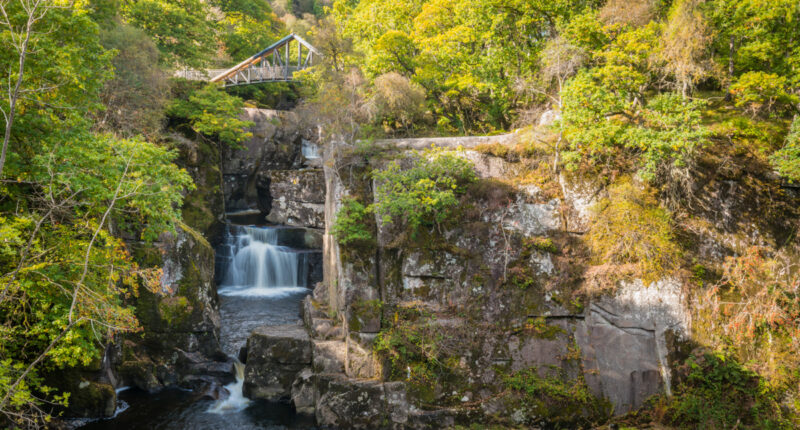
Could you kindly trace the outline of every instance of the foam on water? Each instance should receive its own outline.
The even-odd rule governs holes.
[[[231,394],[227,398],[216,402],[209,408],[207,412],[221,414],[242,411],[249,405],[251,401],[243,395],[244,369],[244,365],[236,360],[235,364],[236,376],[236,381],[225,386],[225,389]]]
[[[304,292],[308,290],[306,287],[243,287],[232,286],[221,288],[218,292],[219,295],[233,297],[258,297],[279,298],[288,296],[297,293]]]

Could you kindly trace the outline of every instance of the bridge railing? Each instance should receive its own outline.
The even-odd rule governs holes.
[[[207,81],[216,76],[226,71],[228,69],[209,69],[205,70],[185,69],[177,70],[173,73],[173,77],[184,78],[182,79],[201,81]]]
[[[302,70],[302,67],[292,66],[270,66],[261,67],[254,66],[238,71],[225,79],[227,85],[235,85],[271,81],[276,81],[291,80],[295,71]]]

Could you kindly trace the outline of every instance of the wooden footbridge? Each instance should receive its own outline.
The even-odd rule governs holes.
[[[176,71],[175,76],[191,80],[198,80],[214,82],[222,82],[226,87],[231,86],[252,84],[268,82],[289,82],[294,80],[294,73],[307,68],[313,65],[315,58],[321,57],[319,51],[302,38],[294,34],[290,34],[254,55],[229,69],[192,70],[188,69]]]

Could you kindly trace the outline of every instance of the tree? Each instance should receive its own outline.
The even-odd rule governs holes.
[[[4,118],[2,150],[0,154],[0,179],[10,163],[16,163],[20,160],[12,158],[40,140],[53,138],[45,131],[56,129],[68,130],[76,124],[86,122],[81,112],[62,108],[66,106],[83,105],[88,110],[96,109],[97,90],[108,77],[108,62],[110,57],[98,43],[96,26],[79,6],[61,6],[48,0],[24,0],[20,2],[0,1],[0,44],[13,48],[0,53],[0,75],[8,91],[3,93],[1,110]],[[95,56],[85,56],[85,50],[96,52]],[[38,111],[40,115],[27,115],[22,112]],[[8,151],[12,144],[17,144],[17,151]]]
[[[800,116],[795,116],[786,139],[785,145],[771,156],[771,162],[779,174],[791,182],[796,182],[800,181]]]
[[[62,402],[67,398],[43,385],[38,375],[40,368],[60,368],[88,363],[97,358],[101,350],[99,343],[117,332],[134,330],[137,325],[132,309],[123,305],[123,298],[134,294],[140,283],[149,288],[159,288],[159,272],[140,270],[133,261],[122,240],[110,234],[108,225],[113,222],[120,228],[140,230],[143,239],[151,240],[164,231],[174,231],[183,189],[192,183],[190,177],[171,163],[176,153],[140,140],[118,140],[112,137],[84,134],[83,139],[56,145],[30,160],[29,182],[37,193],[29,195],[7,189],[23,209],[2,212],[3,233],[12,239],[0,252],[0,343],[0,414],[16,425],[38,426],[47,416],[40,407],[43,401]],[[51,398],[39,398],[42,393]]]
[[[169,91],[169,83],[166,75],[159,66],[159,51],[153,42],[143,31],[123,23],[101,31],[101,39],[104,47],[117,53],[112,61],[115,70],[114,78],[106,82],[101,93],[101,99],[105,108],[98,116],[96,127],[100,129],[119,133],[125,136],[140,134],[150,137],[155,137],[162,127],[164,118],[164,109]]]
[[[665,72],[674,77],[676,89],[681,93],[683,97],[687,97],[698,81],[709,75],[712,70],[711,64],[707,56],[711,41],[711,30],[707,25],[699,6],[700,0],[681,0],[674,3],[661,38],[663,42],[659,52]]]
[[[134,2],[126,2],[120,10],[126,22],[144,31],[153,38],[161,53],[161,59],[164,65],[173,68],[183,67],[200,68],[210,63],[216,51],[217,24],[208,18],[213,15],[208,2],[197,0],[139,0]]]
[[[374,90],[371,100],[374,111],[373,115],[379,118],[392,129],[395,122],[406,130],[422,117],[425,107],[425,94],[423,88],[396,72],[391,72],[380,76],[375,79]]]
[[[244,105],[243,101],[237,97],[229,95],[216,84],[209,84],[200,89],[190,93],[187,100],[181,99],[174,99],[168,107],[167,114],[174,117],[188,119],[192,127],[196,132],[213,137],[222,143],[236,147],[253,134],[245,130],[254,123],[240,119]]]

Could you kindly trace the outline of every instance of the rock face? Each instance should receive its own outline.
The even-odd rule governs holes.
[[[221,384],[232,380],[231,361],[220,351],[219,340],[220,315],[214,276],[215,257],[213,246],[221,242],[224,230],[224,214],[221,173],[219,168],[220,158],[216,145],[199,139],[193,140],[175,135],[171,139],[180,150],[179,164],[185,167],[195,182],[196,188],[185,197],[183,210],[184,226],[179,228],[176,235],[165,233],[153,245],[131,242],[134,257],[141,267],[162,267],[160,287],[155,291],[141,286],[135,304],[137,317],[143,329],[142,335],[128,337],[114,348],[109,356],[118,377],[116,385],[132,385],[148,391],[154,391],[168,385],[179,385],[190,388],[201,388],[209,384]]]
[[[247,358],[244,377],[243,394],[252,399],[278,400],[291,398],[293,384],[298,374],[312,363],[312,346],[310,338],[304,328],[298,325],[285,325],[281,326],[262,326],[253,331],[247,341]]]
[[[242,118],[255,123],[249,130],[253,137],[243,143],[243,148],[239,149],[224,148],[222,156],[222,170],[225,201],[225,211],[230,212],[252,211],[260,215],[255,223],[263,222],[264,218],[272,211],[273,201],[277,196],[273,195],[273,188],[279,192],[280,188],[293,185],[277,178],[274,182],[269,173],[273,171],[295,171],[301,167],[316,164],[314,159],[309,159],[303,155],[303,146],[313,145],[317,135],[300,122],[296,115],[291,112],[250,108],[246,108]],[[299,215],[304,216],[298,220],[308,221],[311,213],[283,214],[287,206],[277,211],[275,216],[279,219]],[[299,223],[294,225],[313,226]]]
[[[689,312],[680,281],[666,279],[647,285],[638,280],[619,284],[614,295],[594,296],[581,302],[574,298],[583,286],[587,262],[580,237],[593,217],[590,206],[602,196],[602,189],[564,177],[554,182],[509,187],[496,179],[512,180],[525,171],[516,163],[481,152],[479,145],[514,145],[514,135],[487,138],[410,139],[377,142],[386,146],[386,153],[402,157],[402,150],[439,146],[468,148],[461,154],[474,163],[480,182],[475,192],[464,197],[477,209],[466,213],[446,231],[408,240],[403,228],[375,219],[375,246],[341,248],[329,230],[345,196],[354,196],[367,203],[374,201],[373,184],[359,181],[360,172],[382,167],[384,161],[344,160],[349,172],[335,172],[332,163],[324,162],[325,186],[324,284],[304,304],[304,322],[314,337],[312,369],[317,376],[316,420],[323,425],[354,427],[424,426],[431,420],[445,422],[461,413],[456,405],[450,413],[435,417],[419,412],[424,407],[478,402],[486,416],[503,416],[516,425],[552,423],[567,427],[580,425],[580,419],[626,413],[641,407],[645,398],[670,391],[670,353],[665,334],[686,335],[690,328]],[[414,378],[422,362],[409,362],[400,368],[374,354],[376,336],[404,335],[401,330],[413,330],[415,342],[425,342],[425,335],[434,339],[432,348],[444,349],[449,368],[436,377]],[[568,405],[543,396],[534,400],[510,393],[503,376],[526,372],[571,389],[576,386],[588,393],[583,401]],[[363,417],[363,421],[347,418],[347,414]],[[418,315],[404,321],[407,312]],[[342,333],[343,341],[329,333]],[[339,321],[327,315],[340,315]]]
[[[296,226],[310,227],[320,229],[324,228],[324,175],[321,169],[274,171],[262,172],[259,177],[259,184],[268,185],[272,199],[271,210],[267,216],[267,220],[273,223]]]

